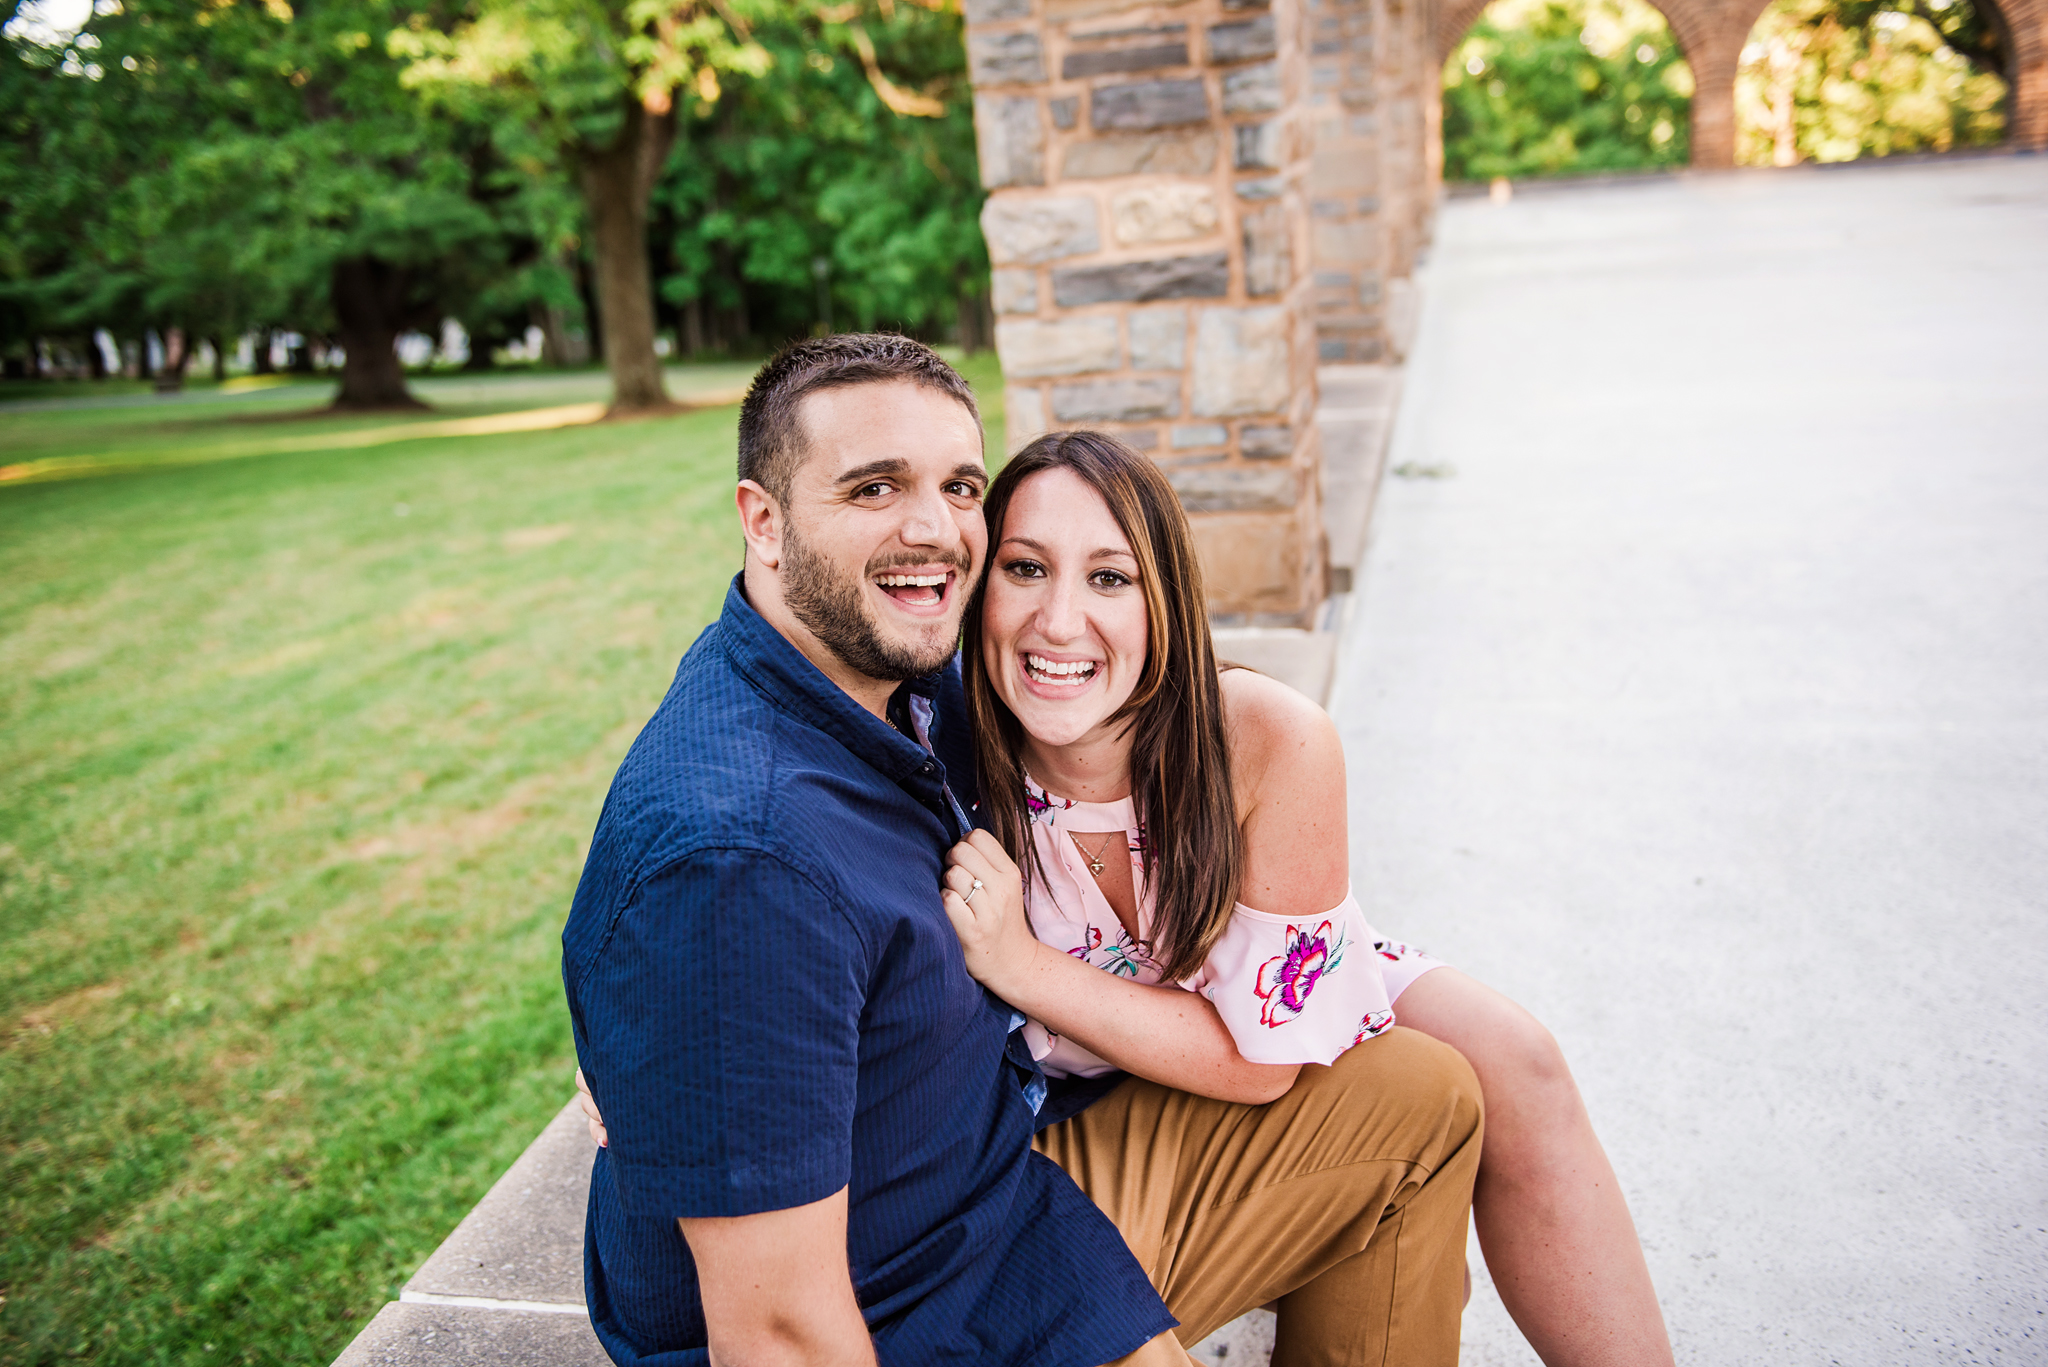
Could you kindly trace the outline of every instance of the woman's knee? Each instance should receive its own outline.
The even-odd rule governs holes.
[[[1576,1085],[1557,1039],[1535,1016],[1507,997],[1461,974],[1442,969],[1421,979],[1402,995],[1396,1009],[1406,1022],[1459,1050],[1473,1064],[1495,1113],[1513,1102],[1576,1101]]]

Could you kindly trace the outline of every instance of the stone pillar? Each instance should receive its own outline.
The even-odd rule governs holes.
[[[1326,590],[1318,502],[1319,445],[1313,421],[1315,348],[1306,195],[1309,144],[1302,93],[1308,76],[1297,0],[1214,0],[965,0],[982,178],[992,192],[981,218],[992,261],[997,345],[1005,373],[1010,448],[1050,428],[1090,427],[1112,432],[1160,462],[1193,518],[1208,580],[1211,614],[1221,624],[1308,625]]]
[[[1414,264],[1429,223],[1437,185],[1430,150],[1437,89],[1429,15],[1417,0],[1307,0],[1310,18],[1310,105],[1314,145],[1310,186],[1319,358],[1326,363],[1398,360],[1406,341],[1400,321]]]
[[[2001,6],[2001,14],[2009,39],[2008,50],[2011,54],[2008,137],[2018,147],[2033,150],[2048,150],[2048,4],[2041,0],[2007,0]]]
[[[1695,90],[1691,106],[1690,165],[1702,168],[1725,168],[1734,166],[1735,123],[1734,88],[1742,47],[1746,44],[1750,27],[1736,15],[1717,25],[1687,24],[1683,30],[1674,22],[1674,31],[1694,78]]]

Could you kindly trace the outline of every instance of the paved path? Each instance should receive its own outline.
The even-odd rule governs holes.
[[[1683,1364],[2048,1363],[2048,444],[2048,157],[1685,179],[1460,202],[1444,209],[1391,463],[1408,471],[1385,489],[1333,705],[1350,754],[1356,879],[1380,929],[1427,944],[1531,1006],[1564,1040],[1637,1213]],[[1467,1317],[1467,1364],[1535,1361],[1483,1284]]]

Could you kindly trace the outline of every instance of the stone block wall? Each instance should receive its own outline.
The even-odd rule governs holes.
[[[1090,427],[1112,432],[1159,461],[1193,517],[1208,575],[1212,616],[1220,623],[1308,625],[1326,592],[1318,505],[1314,297],[1307,191],[1310,156],[1303,0],[966,0],[967,38],[982,175],[991,192],[982,220],[992,263],[997,345],[1005,373],[1011,449],[1048,429]]]
[[[1327,363],[1380,361],[1399,350],[1393,318],[1427,229],[1441,159],[1432,155],[1432,112],[1436,106],[1432,40],[1424,8],[1414,0],[1307,0],[1310,32],[1310,111],[1313,149],[1310,188],[1319,359]]]

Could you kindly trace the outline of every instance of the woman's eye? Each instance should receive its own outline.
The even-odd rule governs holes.
[[[1027,560],[1009,561],[1004,567],[1006,573],[1019,578],[1039,578],[1044,576],[1044,568],[1036,562]]]
[[[1100,588],[1115,588],[1127,586],[1132,582],[1126,575],[1114,570],[1103,569],[1095,572],[1090,576],[1090,582]]]

